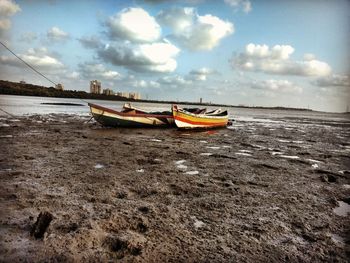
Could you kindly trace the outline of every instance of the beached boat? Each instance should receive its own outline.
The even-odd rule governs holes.
[[[225,110],[217,109],[209,112],[204,109],[190,109],[180,108],[176,105],[172,105],[172,111],[175,123],[178,128],[185,129],[209,129],[213,128],[226,127],[228,123],[228,112]]]
[[[169,127],[174,125],[174,120],[172,115],[170,111],[158,112],[148,112],[131,106],[129,102],[125,104],[122,111],[118,111],[95,104],[89,103],[91,113],[95,120],[104,126],[113,127]]]

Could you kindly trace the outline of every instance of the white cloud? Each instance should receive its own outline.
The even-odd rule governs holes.
[[[47,36],[50,41],[57,42],[61,42],[66,40],[69,39],[69,34],[60,29],[61,28],[55,27],[53,27],[47,31]]]
[[[330,66],[325,62],[317,60],[309,54],[306,56],[307,60],[296,61],[289,58],[294,51],[294,48],[288,45],[276,45],[270,49],[267,45],[256,45],[251,43],[247,45],[244,52],[234,56],[231,61],[233,69],[234,68],[247,71],[255,71],[273,74],[289,75],[308,76],[326,76],[330,74],[332,70]]]
[[[11,25],[11,21],[8,19],[0,19],[0,33],[8,30],[9,28],[10,30]]]
[[[37,39],[38,37],[36,33],[34,32],[28,31],[30,32],[26,32],[22,34],[21,33],[20,40],[20,41],[24,41],[28,43],[33,41]]]
[[[113,64],[119,66],[125,66],[133,70],[138,71],[161,72],[171,72],[175,70],[177,66],[176,60],[174,59],[180,50],[175,46],[167,41],[159,42],[148,44],[133,45],[129,43],[114,43],[107,45],[103,48],[98,50],[98,55],[105,61]]]
[[[80,75],[80,73],[75,71],[72,72],[67,74],[66,76],[68,79],[72,79],[75,80],[79,79]]]
[[[238,8],[242,8],[245,13],[249,13],[252,10],[251,3],[249,0],[224,0],[225,3],[236,9]]]
[[[89,63],[85,62],[87,63],[79,64],[79,70],[82,75],[86,78],[97,79],[112,80],[116,80],[121,78],[121,74],[116,71],[108,70],[103,64],[93,63]]]
[[[271,80],[260,81],[262,82],[257,82],[255,81],[251,83],[251,88],[276,93],[286,93],[297,94],[301,94],[303,91],[302,87],[299,86],[287,80],[279,80],[269,79]]]
[[[174,32],[169,36],[185,47],[191,50],[211,50],[219,44],[221,40],[234,32],[234,25],[230,22],[224,21],[217,17],[210,14],[207,14],[203,16],[197,15],[195,8],[174,8],[162,11],[158,14],[157,18],[160,23],[171,28]]]
[[[270,49],[267,45],[256,45],[251,43],[246,46],[246,48],[245,53],[247,57],[252,58],[267,58],[279,60],[279,59],[283,60],[288,59],[290,55],[294,52],[294,48],[288,45],[276,45]]]
[[[99,37],[95,36],[83,36],[85,37],[78,38],[78,40],[85,48],[89,48],[94,49],[101,47],[102,43]]]
[[[205,81],[209,75],[212,75],[217,73],[218,72],[212,69],[203,67],[204,68],[202,68],[195,70],[191,70],[189,74],[194,80],[198,80]]]
[[[320,78],[313,82],[313,84],[322,87],[350,87],[350,81],[349,76],[345,75],[332,74],[332,75]]]
[[[187,85],[189,85],[193,83],[191,80],[185,79],[184,77],[177,75],[173,75],[175,76],[166,76],[159,79],[156,81],[162,85],[165,85],[175,87],[181,87]]]
[[[64,66],[62,62],[61,62],[56,58],[51,55],[46,48],[41,48],[37,49],[30,49],[24,54],[19,54],[19,57],[25,61],[36,69],[46,71],[62,69],[64,69]],[[1,56],[0,59],[1,63],[12,66],[21,67],[27,67],[20,61],[16,58],[15,57]]]
[[[158,82],[151,80],[152,81],[142,80],[133,80],[128,83],[127,81],[127,84],[135,88],[139,88],[146,89],[146,88],[151,89],[158,89],[160,88],[160,84]]]
[[[314,54],[309,53],[305,53],[307,54],[304,54],[303,59],[306,61],[316,60],[314,59],[316,58]]]
[[[20,7],[14,1],[10,0],[0,0],[0,15],[3,16],[11,16],[13,15],[19,11],[21,11]]]
[[[127,8],[109,18],[107,24],[109,36],[113,39],[117,39],[128,40],[133,42],[137,42],[141,43],[157,41],[160,37],[161,33],[161,28],[154,18],[147,13],[144,9],[140,8]]]
[[[0,0],[0,36],[4,34],[7,30],[9,30],[11,26],[11,22],[9,18],[18,12],[21,11],[20,7],[14,1],[10,0]]]

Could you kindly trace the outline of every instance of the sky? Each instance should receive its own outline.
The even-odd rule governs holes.
[[[151,0],[117,1],[69,0],[0,0],[0,40],[21,58],[56,83],[62,83],[65,89],[89,91],[90,80],[101,80],[103,90],[108,88],[114,91],[138,92],[146,99],[200,102],[200,97],[205,102],[252,106],[275,106],[294,107],[333,112],[344,112],[350,104],[350,0],[273,0],[265,1],[243,0],[175,0],[171,1]],[[18,82],[22,80],[31,83],[49,87],[54,85],[31,70],[0,45],[0,79]]]

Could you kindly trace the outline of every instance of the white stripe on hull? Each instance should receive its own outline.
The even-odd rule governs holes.
[[[193,124],[185,122],[178,120],[175,119],[175,123],[178,128],[187,128],[191,129],[192,128],[207,128],[216,127],[212,125],[195,124]]]

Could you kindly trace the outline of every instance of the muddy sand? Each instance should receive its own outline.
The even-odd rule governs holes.
[[[108,129],[72,115],[47,115],[14,118],[0,117],[0,262],[248,262],[347,262],[350,257],[350,211],[350,121],[329,121],[301,118],[256,122],[237,122],[229,129],[201,132],[179,131],[175,129]],[[53,218],[40,237],[32,235],[39,214],[45,212]]]

